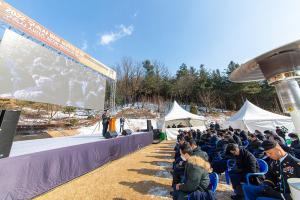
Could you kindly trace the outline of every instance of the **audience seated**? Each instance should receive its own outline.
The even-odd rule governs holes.
[[[233,135],[233,139],[236,141],[234,142],[240,146],[242,145],[242,141],[238,132],[236,130]],[[232,133],[231,131],[230,133]]]
[[[257,130],[255,130],[255,133],[254,133],[258,139],[262,141],[266,140],[265,136],[264,135],[264,134]]]
[[[214,122],[211,122],[210,125],[210,129],[214,130],[215,129],[215,125]]]
[[[180,122],[177,126],[177,128],[184,128],[185,126]]]
[[[247,132],[243,130],[231,128],[222,130],[216,130],[216,124],[213,124],[214,127],[202,132],[199,130],[179,131],[175,152],[173,167],[173,179],[172,186],[174,191],[173,194],[174,199],[187,199],[188,194],[194,193],[189,197],[193,200],[194,194],[201,200],[215,199],[209,188],[209,180],[208,175],[211,165],[214,172],[221,174],[227,169],[227,161],[232,158],[235,162],[235,166],[228,172],[234,191],[235,195],[232,195],[231,199],[246,199],[253,200],[260,197],[270,200],[290,199],[289,190],[286,180],[289,177],[299,177],[300,173],[300,161],[296,159],[300,157],[300,143],[297,134],[289,133],[292,142],[289,148],[285,141],[283,135],[286,132],[277,127],[276,133],[268,130],[263,133],[257,130],[253,133]],[[258,158],[263,159],[268,163],[269,169],[265,181],[263,176],[259,177],[253,176],[250,180],[250,186],[246,182],[246,174],[259,172]],[[249,145],[245,148],[242,144],[243,141],[249,141]],[[284,184],[280,185],[280,179]],[[243,190],[241,183],[244,183]],[[265,184],[258,185],[263,182]]]
[[[260,148],[262,143],[261,139],[260,141],[255,134],[250,133],[249,135],[248,133],[248,138],[250,142],[247,148],[246,149],[250,152],[257,158],[262,158],[264,155],[263,151]]]
[[[220,126],[217,121],[215,124],[215,127],[214,127],[216,131],[220,130]]]
[[[193,151],[193,155],[196,156],[198,156],[202,158],[207,161],[208,161],[208,156],[206,152],[202,151],[200,147],[198,147],[195,140],[192,139],[188,141],[188,142],[191,147]]]
[[[292,142],[291,144],[291,148],[296,158],[300,159],[300,144],[298,135],[293,133],[290,133],[289,136],[291,138]]]
[[[240,137],[242,141],[244,141],[248,139],[246,132],[243,130],[238,129],[240,132]]]
[[[235,194],[236,195],[232,196],[232,199],[240,200],[238,199],[243,199],[243,193],[241,183],[246,181],[246,177],[247,173],[254,173],[259,172],[259,167],[256,159],[253,154],[246,150],[241,148],[236,144],[228,144],[228,145],[226,149],[226,155],[232,155],[233,157],[236,161],[236,163],[233,169],[229,171],[230,180],[231,180],[233,188],[235,192]]]
[[[197,145],[200,145],[200,141],[202,134],[202,132],[198,129],[197,128],[196,135],[196,139]]]
[[[281,137],[275,133],[271,131],[268,130],[264,131],[265,135],[265,136],[267,140],[276,141],[282,146],[286,145],[285,144],[285,140]]]
[[[277,135],[284,139],[285,139],[285,133],[281,128],[277,126],[275,131]]]
[[[288,178],[300,178],[300,160],[292,156],[283,150],[281,146],[275,141],[269,140],[265,140],[262,144],[262,148],[267,156],[272,160],[269,163],[269,169],[267,173],[264,181],[262,185],[257,186],[249,185],[244,185],[243,188],[245,195],[246,199],[251,200],[262,199],[275,200],[279,200],[283,199],[287,200],[291,200],[290,192],[289,187],[287,181]]]
[[[206,161],[200,157],[198,156],[193,155],[193,151],[191,147],[188,143],[186,143],[180,146],[181,157],[185,160],[188,162],[187,163],[185,169],[185,178],[183,183],[180,183],[176,184],[175,190],[174,192],[173,199],[178,200],[183,200],[188,199],[188,195],[194,192],[196,192],[200,193],[203,200],[210,200],[213,195],[214,197],[214,195],[210,189],[210,185],[209,172],[211,171],[210,164]]]

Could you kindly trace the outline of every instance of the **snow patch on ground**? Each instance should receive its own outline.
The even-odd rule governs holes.
[[[148,192],[149,195],[151,195],[151,198],[157,199],[158,197],[161,198],[165,199],[169,199],[171,198],[167,196],[169,196],[169,190],[165,188],[161,187],[152,187]]]
[[[98,123],[100,122],[94,124],[94,125],[87,127],[83,127],[79,129],[78,128],[79,134],[77,135],[82,135],[80,136],[87,135],[102,135],[102,123]]]
[[[144,130],[147,129],[147,120],[145,119],[125,119],[124,129],[130,129],[134,131],[144,129]],[[102,122],[100,121],[91,126],[87,127],[83,127],[78,130],[79,131],[79,135],[102,135]],[[116,120],[116,130],[119,134],[120,126],[120,122],[119,118],[117,119]],[[156,121],[155,119],[151,119],[153,127],[156,128]]]
[[[171,168],[172,167],[171,163],[165,162],[157,162],[157,165],[164,168]]]
[[[158,171],[156,174],[157,177],[165,178],[170,179],[172,179],[172,176],[170,172],[166,171]]]

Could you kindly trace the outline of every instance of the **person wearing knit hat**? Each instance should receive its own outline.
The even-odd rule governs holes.
[[[270,140],[266,140],[262,142],[261,148],[265,153],[271,160],[269,164],[269,168],[267,173],[266,178],[262,184],[258,186],[248,185],[244,185],[243,187],[245,198],[250,200],[254,200],[258,198],[267,198],[270,200],[279,200],[283,199],[287,200],[291,200],[290,191],[287,181],[288,178],[300,178],[300,160],[292,156],[288,153],[284,151],[280,145],[276,141]]]

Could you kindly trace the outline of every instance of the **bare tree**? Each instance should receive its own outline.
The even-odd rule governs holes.
[[[206,112],[212,110],[210,109],[216,106],[218,102],[218,98],[215,92],[211,89],[207,89],[199,91],[198,97],[203,105],[206,107]]]
[[[46,104],[47,106],[48,117],[47,121],[48,119],[48,124],[50,124],[50,123],[53,118],[57,113],[60,109],[60,106],[51,104]]]
[[[117,94],[118,94],[123,97],[124,104],[129,103],[130,100],[132,95],[132,91],[130,79],[132,79],[134,75],[134,65],[132,59],[128,57],[124,57],[118,65],[117,63],[117,67],[116,67],[118,75],[117,86]]]

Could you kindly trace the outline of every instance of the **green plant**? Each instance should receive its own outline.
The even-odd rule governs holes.
[[[190,111],[191,113],[196,114],[198,113],[197,108],[195,104],[191,104]]]
[[[79,120],[77,119],[71,119],[70,122],[71,126],[74,126],[78,124]]]
[[[89,120],[94,119],[96,117],[92,115],[90,115],[86,118]]]

